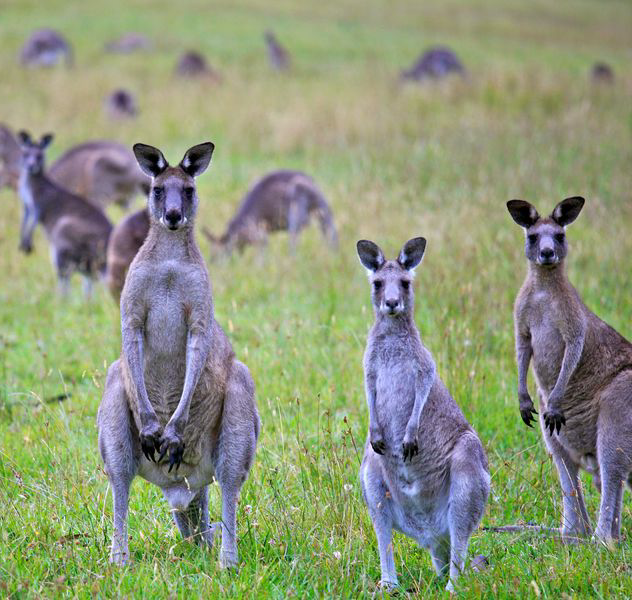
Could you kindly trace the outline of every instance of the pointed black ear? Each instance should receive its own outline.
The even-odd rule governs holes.
[[[54,138],[54,134],[50,133],[46,133],[48,134],[43,135],[40,141],[39,146],[42,150],[47,148],[52,142]]]
[[[158,149],[152,146],[140,143],[136,143],[133,147],[134,154],[142,171],[150,177],[155,177],[159,175],[169,166],[161,151]]]
[[[211,142],[207,142],[191,147],[185,154],[179,166],[189,175],[193,177],[196,177],[202,174],[207,168],[211,160],[214,149],[214,144]]]
[[[559,203],[555,208],[551,214],[552,219],[561,226],[565,227],[574,221],[579,215],[585,203],[585,198],[578,196],[567,198]]]
[[[528,202],[515,199],[517,200],[511,200],[507,202],[507,207],[514,221],[519,225],[527,229],[537,222],[540,217],[534,206]]]
[[[426,239],[422,237],[417,237],[408,241],[400,251],[397,261],[403,268],[409,271],[414,269],[418,266],[422,259],[425,251],[426,243]]]
[[[377,271],[385,262],[384,256],[380,248],[373,242],[366,240],[361,240],[357,242],[357,250],[360,261],[365,268],[373,272]]]
[[[21,143],[25,145],[29,145],[32,143],[30,135],[27,131],[23,130],[20,130],[17,135],[18,139]]]

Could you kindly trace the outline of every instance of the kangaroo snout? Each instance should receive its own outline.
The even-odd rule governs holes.
[[[164,216],[164,224],[171,230],[176,230],[186,221],[183,218],[182,213],[178,210],[173,209],[166,212]]]
[[[390,298],[385,298],[383,304],[384,309],[383,311],[390,315],[394,315],[400,313],[403,307],[400,301],[399,297],[392,297]]]
[[[552,262],[555,256],[554,248],[550,247],[545,247],[540,249],[540,262],[543,264],[548,264]]]

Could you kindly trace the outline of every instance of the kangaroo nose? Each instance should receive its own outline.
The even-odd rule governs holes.
[[[551,248],[545,248],[541,249],[540,254],[543,259],[549,259],[553,257],[554,255],[554,250]]]
[[[169,210],[165,215],[165,219],[170,227],[174,227],[180,223],[181,219],[181,215],[179,211],[173,210]]]
[[[385,299],[385,305],[391,310],[396,308],[398,304],[398,299],[396,298],[389,298]]]

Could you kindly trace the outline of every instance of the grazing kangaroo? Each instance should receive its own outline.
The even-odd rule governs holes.
[[[150,180],[139,168],[133,153],[125,146],[116,142],[104,140],[97,140],[84,143],[71,148],[58,158],[49,171],[50,178],[65,188],[86,199],[99,208],[103,208],[111,203],[115,203],[127,209],[137,195],[148,195]]]
[[[109,42],[105,45],[106,52],[126,54],[142,50],[147,50],[151,48],[152,44],[150,39],[146,35],[135,32],[129,32]]]
[[[114,91],[107,96],[104,103],[106,112],[111,119],[123,119],[136,117],[138,114],[138,108],[136,100],[132,93],[127,90],[121,88]]]
[[[290,57],[288,51],[281,45],[272,31],[266,31],[264,34],[264,38],[267,46],[269,62],[273,69],[280,71],[288,70],[290,66]]]
[[[298,171],[281,170],[268,173],[252,187],[244,198],[236,214],[229,223],[224,234],[218,238],[204,228],[203,232],[210,241],[218,245],[229,255],[235,247],[240,252],[249,244],[265,244],[268,232],[287,230],[290,234],[290,248],[295,249],[300,231],[309,224],[310,218],[313,214],[318,218],[322,232],[332,247],[336,248],[338,239],[331,210],[324,196],[311,177]]]
[[[93,279],[105,272],[107,246],[112,227],[104,213],[81,198],[58,186],[44,172],[45,150],[54,138],[51,134],[44,135],[39,142],[34,142],[26,131],[21,131],[18,135],[22,152],[19,191],[23,206],[23,216],[20,238],[20,249],[27,253],[32,252],[32,236],[38,222],[43,225],[50,244],[53,263],[56,268],[60,291],[64,296],[67,292],[70,277],[76,270],[84,276],[84,292],[89,298]]]
[[[579,474],[580,467],[592,473],[601,492],[601,503],[595,536],[607,544],[614,542],[620,535],[623,482],[632,483],[632,344],[600,319],[586,307],[565,273],[564,261],[568,251],[565,228],[577,218],[584,204],[584,198],[572,197],[559,202],[549,217],[541,217],[530,203],[520,200],[509,200],[507,207],[514,221],[526,230],[525,254],[529,262],[528,274],[516,299],[514,313],[516,350],[519,381],[518,395],[521,418],[530,427],[535,409],[527,388],[527,372],[532,357],[540,405],[540,423],[547,448],[555,462],[563,492],[563,516],[562,535],[570,539],[589,534],[591,527],[583,498]]]
[[[451,49],[441,46],[431,48],[423,53],[409,69],[402,71],[401,78],[405,80],[423,81],[429,79],[437,80],[451,74],[465,75],[465,70],[461,62],[457,56]]]
[[[432,355],[423,344],[413,319],[414,297],[412,282],[415,267],[422,261],[426,243],[425,238],[413,238],[405,244],[396,260],[387,261],[378,245],[366,240],[358,241],[357,250],[361,262],[368,271],[371,285],[375,322],[369,334],[364,359],[365,386],[369,412],[369,431],[360,473],[364,497],[377,536],[381,568],[381,586],[397,586],[391,531],[397,530],[411,537],[430,551],[434,567],[439,575],[449,574],[448,590],[453,590],[454,581],[464,568],[469,540],[482,518],[490,489],[490,479],[487,460],[482,444],[438,375]]]
[[[110,367],[98,416],[99,447],[112,488],[114,505],[114,532],[110,561],[124,565],[129,559],[126,525],[129,489],[136,474],[161,488],[173,512],[175,521],[184,538],[192,536],[198,543],[211,546],[217,525],[209,526],[208,485],[217,478],[222,492],[222,543],[219,562],[223,567],[237,565],[236,522],[237,498],[253,461],[260,427],[253,380],[246,366],[236,359],[230,343],[215,318],[209,276],[194,239],[193,227],[198,203],[194,179],[207,169],[214,147],[210,142],[190,147],[177,167],[170,167],[159,149],[139,143],[133,148],[141,168],[153,178],[149,201],[150,233],[129,269],[121,300],[122,354]]]
[[[73,55],[71,46],[62,34],[52,29],[46,28],[34,31],[25,43],[21,50],[20,59],[21,64],[25,66],[46,67],[52,67],[65,60],[67,66],[73,65]]]
[[[134,258],[143,244],[149,231],[150,223],[148,208],[144,208],[127,216],[118,224],[114,228],[110,237],[107,254],[106,284],[117,303],[120,302],[120,298],[128,270]]]
[[[197,77],[207,77],[216,81],[220,81],[221,77],[208,63],[204,55],[196,51],[188,51],[182,54],[176,65],[175,74],[180,77],[194,78]]]

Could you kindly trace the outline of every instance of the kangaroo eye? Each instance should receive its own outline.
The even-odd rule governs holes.
[[[188,198],[193,198],[194,192],[195,191],[193,187],[187,187],[183,189],[185,193]]]
[[[377,280],[373,282],[373,284],[374,290],[377,291],[381,289],[382,287],[382,281]]]
[[[164,188],[162,187],[154,187],[153,190],[154,196],[157,198],[163,197],[162,196],[164,192]]]
[[[565,240],[565,234],[561,233],[557,233],[559,234],[555,234],[554,239],[555,237],[555,241],[559,243],[563,243]]]
[[[531,234],[529,235],[528,236],[528,240],[530,244],[534,244],[537,242],[537,238],[538,238],[537,234]]]
[[[407,291],[410,287],[410,281],[408,280],[402,280],[401,283],[403,289]]]

